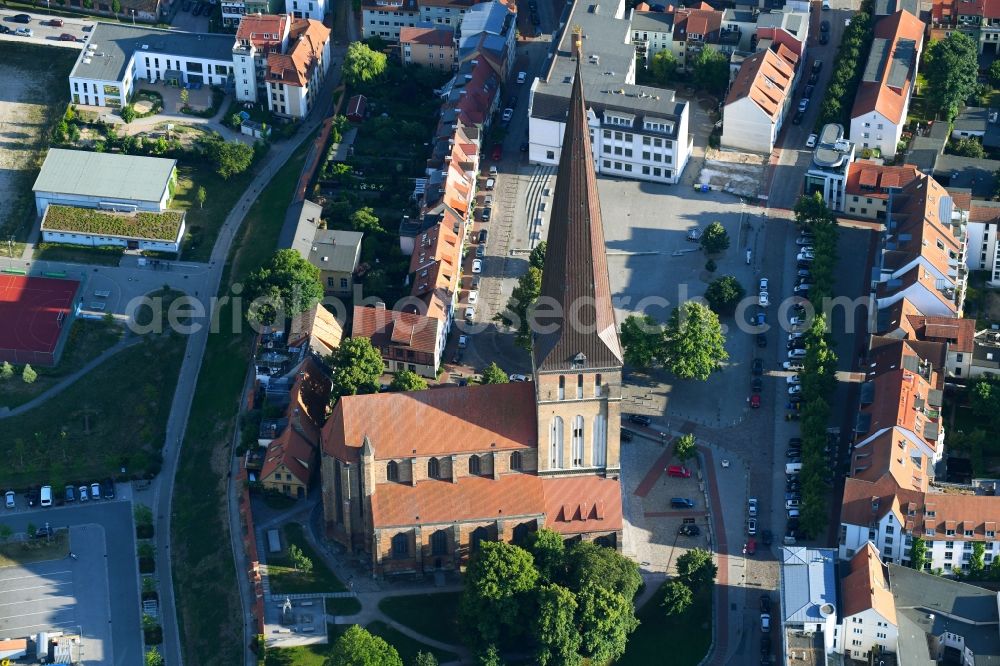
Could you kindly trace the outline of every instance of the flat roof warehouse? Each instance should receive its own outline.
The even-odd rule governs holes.
[[[154,202],[160,201],[176,166],[176,160],[171,159],[124,155],[60,149],[50,149],[33,187],[33,192],[52,192],[72,195]]]

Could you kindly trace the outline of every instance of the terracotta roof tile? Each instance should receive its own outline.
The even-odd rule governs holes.
[[[621,487],[617,480],[590,475],[559,478],[544,478],[542,482],[545,501],[546,527],[562,534],[574,534],[590,532],[613,531],[621,530],[623,521]]]
[[[861,81],[850,117],[855,118],[876,110],[894,124],[902,121],[903,110],[912,87],[923,39],[924,25],[918,18],[903,9],[890,16],[884,17],[875,24],[874,38],[889,40],[888,48],[889,52],[882,63],[878,81]],[[899,50],[899,40],[913,40],[916,45],[915,59],[900,88],[889,86],[889,78],[892,67],[892,60]],[[877,57],[878,52],[874,51],[870,57]]]
[[[731,104],[748,97],[774,122],[780,116],[791,87],[794,71],[790,65],[772,51],[765,49],[744,60],[730,89],[726,104]]]
[[[298,87],[304,87],[308,84],[314,69],[322,58],[325,45],[329,43],[331,31],[320,22],[310,19],[293,19],[289,40],[290,46],[287,54],[270,54],[267,60],[267,81],[282,83]]]
[[[412,392],[341,397],[323,431],[323,446],[326,453],[345,460],[355,460],[365,437],[369,437],[376,459],[402,458],[479,451],[527,449],[538,446],[533,382],[434,389]]]
[[[908,164],[900,166],[887,166],[864,160],[860,160],[850,164],[846,189],[847,194],[880,199],[888,199],[888,193],[885,189],[890,187],[903,188],[917,178],[919,172],[916,166]]]
[[[930,464],[925,456],[903,436],[890,429],[864,445],[856,445],[852,452],[852,465],[851,476],[858,479],[874,482],[887,475],[891,477],[899,487],[912,490],[925,491],[928,486],[927,469]]]
[[[851,572],[842,580],[841,585],[843,612],[845,618],[873,609],[893,626],[897,625],[895,605],[884,566],[879,559],[877,550],[869,542],[850,559]]]
[[[392,345],[415,351],[433,355],[437,347],[437,340],[440,329],[440,323],[436,318],[414,313],[371,307],[355,306],[353,312],[352,337],[368,337],[377,350]]]
[[[939,341],[954,341],[949,343],[949,351],[968,353],[973,352],[973,342],[976,330],[976,320],[964,318],[934,317],[929,317],[919,314],[908,315],[909,324],[912,328],[917,339]]]
[[[343,329],[335,315],[328,310],[321,304],[317,304],[311,309],[293,316],[290,322],[288,338],[289,346],[298,346],[308,343],[315,352],[324,356],[338,348],[343,337]]]
[[[317,449],[304,437],[289,426],[279,436],[268,444],[260,474],[261,481],[267,481],[271,479],[272,475],[283,467],[292,474],[304,485],[308,485],[314,468]]]
[[[454,30],[450,28],[421,26],[405,26],[400,28],[400,35],[399,40],[400,44],[410,43],[431,46],[453,46],[455,37]]]
[[[237,41],[248,41],[258,48],[264,49],[268,52],[275,47],[279,47],[289,28],[289,16],[284,14],[278,15],[255,15],[249,14],[241,17],[236,36]]]

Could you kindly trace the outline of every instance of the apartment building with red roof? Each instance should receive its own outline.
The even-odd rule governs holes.
[[[905,9],[880,19],[875,25],[871,50],[860,81],[851,114],[850,137],[859,150],[878,150],[885,159],[895,156],[906,120],[910,100],[916,81],[918,65],[922,49],[925,24]]]
[[[691,67],[696,57],[707,44],[718,49],[725,35],[722,30],[723,12],[715,9],[705,2],[696,5],[674,11],[672,49],[680,67],[687,69]]]
[[[897,652],[898,624],[895,603],[890,587],[887,567],[880,561],[878,551],[869,543],[859,550],[849,562],[849,572],[841,580],[840,594],[842,623],[844,627],[844,653],[858,659],[863,659],[870,653]]]
[[[323,510],[328,536],[352,552],[369,558],[374,575],[461,569],[484,540],[522,541],[532,532],[545,526],[566,536],[621,549],[623,532],[619,444],[622,356],[611,300],[598,195],[581,78],[575,78],[558,178],[555,189],[542,293],[564,304],[585,300],[595,305],[583,314],[584,322],[569,321],[566,307],[548,319],[551,330],[537,338],[533,353],[534,381],[341,397],[322,431]],[[418,235],[411,267],[433,292],[433,272],[443,270],[440,254],[450,255],[455,240],[460,261],[461,236],[443,219]],[[410,333],[398,323],[406,318],[393,314],[390,338]],[[433,259],[425,277],[420,267]]]
[[[387,372],[411,371],[428,378],[436,378],[444,348],[439,344],[443,322],[436,318],[417,313],[386,309],[384,302],[371,306],[354,306],[351,337],[365,337],[370,339],[374,347],[380,351]]]
[[[267,58],[265,74],[267,101],[270,111],[276,115],[298,119],[305,118],[315,103],[331,61],[330,48],[330,29],[314,19],[293,19],[289,33],[289,47],[284,53],[271,53]]]
[[[399,49],[401,60],[406,65],[415,64],[437,69],[449,71],[456,65],[455,30],[449,26],[436,26],[432,24],[419,24],[413,27],[401,27],[399,35]]]
[[[403,27],[414,27],[421,21],[417,0],[362,0],[361,7],[361,22],[362,38],[367,39],[376,36],[388,41],[398,41]]]
[[[969,198],[969,249],[967,262],[971,271],[985,271],[987,285],[994,288],[1000,287],[1000,202]],[[956,192],[953,196],[957,197],[961,194]]]
[[[792,92],[795,80],[794,67],[772,50],[762,50],[745,59],[730,87],[723,111],[723,130],[721,141],[723,147],[744,151],[770,154],[780,131],[793,97]]]
[[[917,178],[919,171],[915,165],[907,164],[898,166],[886,165],[867,160],[857,160],[849,165],[847,179],[844,212],[854,217],[881,221],[885,219],[890,193],[900,190]]]
[[[234,73],[233,80],[235,95],[238,102],[256,103],[264,98],[266,94],[265,74],[268,55],[285,53],[288,49],[290,28],[292,21],[291,17],[285,14],[256,14],[242,16],[239,20],[233,52]]]
[[[996,55],[1000,41],[1000,2],[996,0],[933,0],[931,12],[930,39],[944,39],[950,32],[957,30],[970,38],[977,44],[979,53]]]

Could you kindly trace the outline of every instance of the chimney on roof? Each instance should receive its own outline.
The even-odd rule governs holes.
[[[386,308],[385,304],[383,301],[379,301],[374,306],[376,310],[385,310]]]
[[[579,60],[582,59],[582,28],[578,25],[573,27],[572,48],[572,56]]]

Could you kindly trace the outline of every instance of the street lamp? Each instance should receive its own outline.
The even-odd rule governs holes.
[[[135,9],[130,9],[131,12],[133,24],[134,26],[136,25],[135,18]]]

